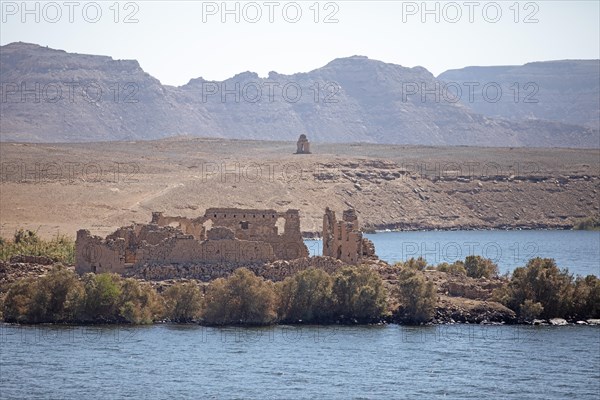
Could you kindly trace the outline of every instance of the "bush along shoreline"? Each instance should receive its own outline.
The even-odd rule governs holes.
[[[413,259],[385,267],[369,265],[344,267],[331,274],[321,269],[308,268],[277,282],[264,279],[245,268],[236,269],[230,276],[203,283],[192,281],[176,281],[163,286],[132,278],[125,278],[115,274],[93,274],[77,275],[72,268],[56,264],[37,277],[27,276],[12,282],[0,296],[0,307],[4,322],[27,324],[53,323],[66,324],[149,324],[162,322],[183,323],[199,323],[207,326],[295,324],[371,324],[378,323],[423,324],[465,322],[474,323],[543,323],[547,321],[560,325],[567,321],[594,324],[600,323],[600,280],[597,276],[575,277],[566,269],[560,269],[552,259],[534,258],[522,267],[516,268],[510,276],[498,276],[498,267],[491,261],[478,256],[469,256],[463,261],[435,266],[427,265],[424,259]]]

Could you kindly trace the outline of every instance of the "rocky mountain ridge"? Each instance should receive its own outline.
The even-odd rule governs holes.
[[[136,60],[117,60],[104,56],[75,54],[25,43],[13,43],[0,47],[0,63],[2,96],[0,133],[2,141],[45,142],[77,142],[154,139],[178,135],[267,140],[292,140],[305,133],[314,142],[359,142],[401,144],[524,147],[599,147],[599,135],[597,125],[586,123],[591,117],[572,119],[560,117],[558,121],[528,117],[524,120],[519,112],[498,111],[496,116],[484,115],[495,112],[454,99],[444,90],[443,83],[423,67],[408,68],[359,56],[337,59],[311,72],[286,75],[271,72],[267,78],[260,78],[256,73],[245,72],[221,82],[197,78],[180,87],[164,85],[143,70]],[[565,99],[565,105],[555,105],[566,109],[572,96]],[[588,104],[585,99],[577,105],[581,108]],[[581,114],[594,116],[589,110]],[[599,91],[592,86],[587,91]]]

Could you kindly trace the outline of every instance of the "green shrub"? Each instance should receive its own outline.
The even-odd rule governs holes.
[[[402,268],[406,268],[421,271],[425,270],[428,266],[427,261],[422,257],[418,257],[416,260],[414,257],[404,262],[399,262],[395,264],[397,267]]]
[[[463,262],[461,261],[456,261],[455,263],[449,264],[445,262],[440,264],[437,266],[437,270],[443,272],[448,273],[454,275],[466,275],[467,273]]]
[[[573,293],[573,303],[572,316],[583,319],[592,318],[600,318],[600,279],[593,275],[589,275],[584,278],[578,276],[575,281]]]
[[[33,323],[96,322],[117,322],[150,323],[163,315],[162,302],[155,290],[147,284],[141,284],[133,279],[125,279],[113,274],[86,274],[82,279],[74,272],[58,264],[47,275],[36,278],[26,278],[13,283],[9,289],[4,302],[4,319],[8,322]]]
[[[488,278],[497,277],[499,272],[498,270],[498,266],[489,259],[484,258],[480,256],[467,256],[465,260],[464,267],[466,271],[467,276],[474,278],[481,278],[483,277]]]
[[[33,278],[26,278],[14,282],[10,287],[4,301],[4,307],[3,314],[5,322],[15,322],[24,323],[29,322],[30,308],[38,286],[37,280]]]
[[[430,321],[434,315],[437,298],[435,287],[433,283],[425,279],[423,273],[409,268],[403,268],[398,275],[398,299],[401,305],[400,314],[400,319],[405,322],[414,323],[421,323]]]
[[[354,266],[344,268],[334,275],[332,291],[333,294],[334,306],[337,316],[343,319],[349,319],[361,321],[366,321],[379,319],[385,311],[386,305],[386,291],[380,275],[376,272],[366,266]]]
[[[122,281],[121,286],[121,297],[119,300],[119,315],[129,322],[136,324],[149,324],[161,318],[164,313],[164,308],[162,299],[151,285],[147,283],[141,283],[132,278],[127,278]]]
[[[6,296],[4,314],[5,320],[12,322],[38,323],[49,322],[68,322],[73,321],[81,306],[84,295],[83,286],[74,272],[65,268],[61,265],[56,265],[48,274],[37,279],[29,278],[15,282],[10,288]]]
[[[38,237],[37,233],[29,230],[20,229],[14,233],[13,240],[0,240],[0,260],[8,261],[12,256],[19,255],[44,256],[59,262],[73,265],[75,257],[75,241],[64,235],[58,235],[50,240],[43,240]]]
[[[82,312],[80,316],[81,320],[92,322],[118,322],[120,319],[119,311],[121,306],[122,286],[122,280],[119,275],[106,273],[96,275],[92,273],[87,273],[82,278],[85,290],[85,298]]]
[[[320,269],[312,268],[299,272],[276,285],[279,296],[279,314],[281,319],[288,322],[324,322],[330,320],[332,313],[333,300],[332,295],[332,291],[333,281],[331,276],[326,272]]]
[[[203,306],[203,300],[202,293],[198,285],[191,283],[177,283],[169,288],[162,294],[165,300],[166,316],[169,320],[176,322],[188,322],[196,320],[200,318]]]
[[[533,300],[527,299],[519,307],[519,315],[523,320],[530,321],[539,317],[543,313],[544,309],[543,305],[539,302],[534,302]]]
[[[560,270],[553,259],[534,258],[530,260],[525,267],[519,267],[514,270],[508,285],[495,293],[495,297],[518,314],[521,319],[530,318],[532,304],[538,303],[543,307],[538,316],[543,318],[566,317],[573,311],[573,299],[574,291],[573,278],[567,269]],[[526,315],[521,315],[521,311],[527,311]]]
[[[236,324],[259,325],[266,325],[275,322],[277,317],[276,309],[277,301],[273,283],[258,277],[246,268],[239,268],[232,275],[225,279],[221,278],[214,281],[208,286],[206,297],[206,306],[203,314],[204,322],[211,325],[231,325]]]
[[[61,265],[57,265],[45,276],[40,279],[38,293],[44,292],[48,294],[45,296],[48,300],[45,312],[45,321],[50,322],[54,321],[63,322],[72,321],[80,311],[84,296],[84,291],[83,286],[78,276],[74,271],[66,269]]]

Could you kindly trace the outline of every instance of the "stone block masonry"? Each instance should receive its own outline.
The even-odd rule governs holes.
[[[308,250],[303,241],[300,229],[299,210],[288,210],[282,213],[271,209],[208,208],[203,216],[193,219],[182,217],[170,217],[154,211],[150,224],[139,224],[121,228],[104,238],[93,236],[86,230],[79,230],[77,234],[76,247],[76,268],[79,273],[94,272],[113,272],[123,274],[129,269],[148,264],[158,265],[200,263],[232,263],[240,266],[277,260],[291,260],[308,256]]]
[[[176,267],[197,265],[203,271],[225,265],[230,269],[245,266],[263,265],[277,261],[288,261],[308,258],[309,253],[301,235],[299,211],[292,209],[282,212],[266,209],[208,208],[203,216],[193,218],[164,216],[162,212],[153,212],[150,224],[137,224],[120,228],[105,238],[91,235],[88,230],[78,230],[76,244],[76,271],[81,274],[89,272],[97,273],[110,272],[129,275],[142,268],[151,275],[150,269],[166,266]],[[323,255],[347,264],[356,264],[376,259],[372,242],[363,237],[359,229],[357,216],[354,210],[344,210],[342,221],[337,221],[334,212],[327,208],[324,216],[323,233]]]
[[[333,257],[339,259],[348,264],[358,264],[362,261],[376,256],[373,243],[366,238],[363,238],[362,233],[359,229],[358,220],[355,210],[351,209],[343,211],[342,221],[338,221],[334,212],[327,207],[323,219],[323,256]]]

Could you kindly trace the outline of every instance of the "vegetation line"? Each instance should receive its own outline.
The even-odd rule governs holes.
[[[515,318],[501,322],[524,322],[539,318],[562,318],[573,320],[600,318],[600,279],[593,275],[575,278],[567,269],[560,269],[552,259],[532,258],[526,266],[516,268],[510,276],[498,277],[498,266],[488,259],[471,255],[462,261],[431,266],[421,258],[390,266],[385,274],[369,266],[347,266],[332,274],[320,269],[310,268],[296,273],[280,282],[267,281],[245,268],[236,269],[229,277],[217,279],[207,284],[180,281],[159,292],[148,282],[111,274],[86,274],[81,276],[58,262],[45,276],[21,278],[10,285],[4,297],[0,292],[0,307],[4,321],[22,323],[119,323],[148,324],[159,321],[196,322],[208,325],[268,325],[278,323],[374,323],[383,321],[416,324],[432,322],[439,308],[439,291],[428,273],[433,271],[451,276],[494,281],[497,286],[489,300],[499,302],[514,312]],[[60,236],[45,243],[34,232],[20,230],[13,241],[0,243],[3,259],[21,250],[35,250],[36,255],[66,262],[72,260],[73,242]]]

